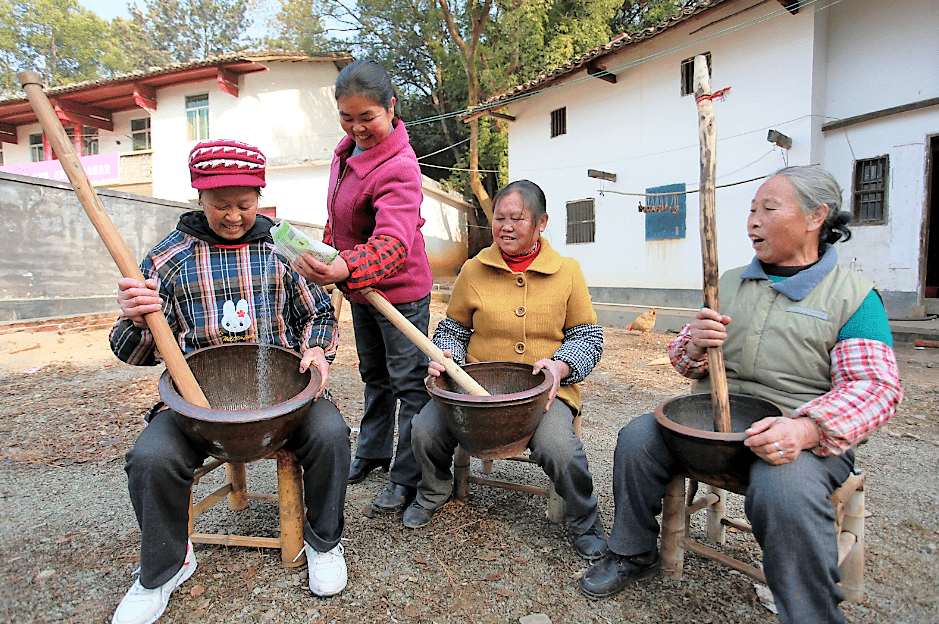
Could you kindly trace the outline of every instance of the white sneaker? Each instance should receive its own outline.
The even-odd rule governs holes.
[[[169,598],[174,589],[191,577],[195,570],[197,565],[191,540],[187,546],[187,552],[182,566],[176,574],[160,587],[153,589],[143,588],[138,578],[121,601],[112,618],[112,624],[151,624],[157,621],[164,612],[168,604]]]
[[[340,592],[347,586],[347,569],[344,557],[344,551],[341,543],[325,553],[321,553],[315,550],[308,544],[304,542],[304,550],[306,554],[308,565],[309,586],[312,593],[322,597],[331,596]]]

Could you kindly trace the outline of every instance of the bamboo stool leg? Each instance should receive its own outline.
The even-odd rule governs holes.
[[[282,449],[276,453],[277,465],[279,513],[280,519],[280,541],[283,565],[287,567],[295,567],[305,563],[305,556],[299,556],[303,548],[304,509],[303,500],[303,486],[301,470],[293,453]]]
[[[246,469],[244,463],[234,463],[230,462],[226,464],[226,473],[228,482],[231,484],[232,488],[228,496],[229,505],[232,510],[243,510],[248,506],[247,493]]]
[[[863,483],[848,499],[845,505],[845,510],[842,531],[852,534],[856,540],[846,556],[840,565],[841,579],[841,587],[847,601],[858,603],[864,601],[865,594],[864,587],[864,579],[865,539],[864,532],[865,498]]]
[[[559,496],[556,490],[554,482],[550,480],[549,484],[547,498],[547,517],[551,522],[558,523],[564,522],[565,518],[566,504],[563,498]]]
[[[679,580],[682,576],[684,549],[681,544],[681,540],[685,535],[685,480],[683,476],[676,476],[667,484],[663,504],[661,535],[661,550],[662,570],[668,578]]]
[[[462,504],[468,503],[469,497],[469,484],[468,479],[470,471],[470,456],[462,447],[458,446],[455,451],[454,456],[454,500]]]
[[[707,492],[717,495],[717,501],[711,504],[706,507],[706,526],[707,538],[711,543],[724,544],[726,540],[726,525],[722,522],[726,515],[726,491],[720,488],[714,486],[708,485]]]

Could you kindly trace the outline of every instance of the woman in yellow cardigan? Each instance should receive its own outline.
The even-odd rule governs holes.
[[[543,419],[529,442],[532,457],[545,471],[566,503],[566,513],[578,554],[589,561],[601,558],[608,548],[593,489],[593,480],[582,444],[573,428],[573,417],[581,410],[579,383],[601,359],[604,335],[592,306],[585,280],[578,263],[557,253],[541,235],[548,221],[544,192],[535,184],[524,179],[507,185],[495,195],[492,228],[494,243],[465,264],[454,286],[446,317],[438,326],[432,340],[458,363],[485,361],[515,361],[533,364],[533,370],[550,369],[554,382]],[[430,401],[412,422],[412,445],[423,474],[416,498],[404,513],[403,523],[411,529],[429,524],[435,512],[452,496],[451,464],[457,442],[442,419],[434,401]],[[431,361],[430,374],[438,376],[444,367]]]

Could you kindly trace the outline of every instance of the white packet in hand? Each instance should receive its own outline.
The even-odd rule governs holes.
[[[312,238],[290,224],[287,220],[282,220],[280,224],[272,227],[270,231],[276,250],[286,256],[291,262],[295,262],[298,256],[304,253],[309,253],[325,264],[329,264],[339,253],[336,249],[318,240]]]

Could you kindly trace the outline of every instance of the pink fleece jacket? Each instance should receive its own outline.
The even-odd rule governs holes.
[[[351,158],[354,142],[348,135],[342,139],[335,150],[330,173],[328,200],[328,216],[332,229],[333,245],[341,251],[350,249],[374,236],[383,235],[394,237],[404,245],[407,253],[403,269],[375,285],[393,303],[404,303],[418,300],[429,294],[432,287],[432,276],[420,227],[426,222],[419,216],[422,199],[422,179],[416,156],[410,145],[404,123],[396,119],[393,130],[383,142]],[[358,303],[368,303],[362,295],[353,292],[349,300]]]

